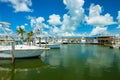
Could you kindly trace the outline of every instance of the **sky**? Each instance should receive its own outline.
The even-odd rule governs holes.
[[[103,35],[120,34],[120,9],[119,4],[120,6],[120,0],[114,1],[116,0],[109,0],[111,1],[105,0],[0,0],[0,22],[6,22],[10,23],[10,27],[13,33],[16,33],[16,30],[20,27],[24,28],[26,32],[26,33],[32,30],[33,31],[34,31],[39,28],[40,29],[41,29],[42,34],[50,36],[57,36],[61,37],[66,36],[90,36]]]

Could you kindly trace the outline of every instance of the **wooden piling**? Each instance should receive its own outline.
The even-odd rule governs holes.
[[[11,52],[12,56],[12,63],[16,62],[15,61],[14,51],[15,49],[15,44],[16,43],[12,42],[12,54]]]

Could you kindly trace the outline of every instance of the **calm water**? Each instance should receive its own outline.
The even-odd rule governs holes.
[[[107,47],[100,46],[96,45],[75,44],[71,44],[67,45],[63,45],[62,44],[61,49],[57,49],[46,51],[46,52],[42,54],[40,59],[30,59],[16,60],[15,64],[13,65],[10,60],[0,60],[0,80],[120,80],[120,50],[116,49],[110,49]]]

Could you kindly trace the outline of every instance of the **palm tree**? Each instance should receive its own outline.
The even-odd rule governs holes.
[[[31,40],[33,43],[33,39],[32,36],[34,35],[33,31],[31,31],[27,33],[27,38],[26,38],[29,44],[30,44]]]
[[[21,38],[23,41],[24,37],[25,36],[23,36],[25,32],[24,28],[20,27],[17,29],[17,34],[21,35]]]

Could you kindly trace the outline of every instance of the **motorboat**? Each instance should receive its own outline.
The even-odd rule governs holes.
[[[0,45],[0,59],[5,58],[3,59],[18,58],[31,58],[40,56],[40,54],[44,52],[44,51],[50,49],[48,48],[38,47],[33,45],[29,45],[23,44],[25,43],[19,44],[17,46],[16,41],[18,41],[18,43],[20,39],[20,43],[21,42],[24,41],[19,38],[17,40],[14,35],[13,37],[14,33],[13,35],[12,32],[9,26],[10,24],[6,22],[0,22],[0,31],[1,31],[3,35],[1,36],[5,35],[3,38],[3,43],[4,44]]]
[[[40,41],[36,40],[36,46],[44,47],[45,48],[56,49],[60,49],[60,45],[62,44],[54,41],[48,41],[44,40],[44,38],[39,42]]]
[[[15,45],[15,47],[14,51],[13,51],[11,46],[0,46],[0,59],[11,59],[12,57],[12,52],[14,54],[14,58],[20,59],[25,58],[32,58],[39,57],[45,50],[49,50],[49,48],[37,47],[38,46],[28,45]]]

